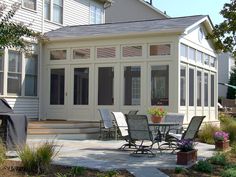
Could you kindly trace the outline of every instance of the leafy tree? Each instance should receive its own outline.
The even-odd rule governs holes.
[[[22,23],[20,23],[16,22],[12,19],[18,9],[19,9],[20,5],[19,3],[14,3],[7,11],[7,7],[5,3],[0,3],[0,49],[14,47],[21,50],[27,50],[27,45],[28,47],[30,43],[23,39],[29,38],[33,39],[32,38],[36,39],[41,37],[40,33],[35,32],[32,30],[27,26]]]
[[[235,57],[236,55],[236,35],[235,37],[236,29],[236,0],[231,0],[231,2],[229,3],[225,3],[222,10],[221,9],[220,13],[224,18],[225,20],[221,23],[219,25],[215,25],[215,28],[213,29],[213,33],[208,35],[208,39],[214,39],[215,48],[224,52],[231,52]]]
[[[229,84],[232,85],[236,86],[236,68],[233,68],[230,76]],[[227,98],[230,99],[235,99],[236,90],[230,87],[228,87],[227,94]]]

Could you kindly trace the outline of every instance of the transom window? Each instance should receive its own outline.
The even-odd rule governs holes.
[[[189,46],[189,50],[188,54],[189,52],[188,58],[189,60],[194,61],[195,61],[195,49],[194,49],[190,47]]]
[[[66,58],[67,51],[65,50],[53,50],[51,51],[50,52],[50,60],[65,60]]]
[[[30,8],[28,9],[36,10],[36,5],[37,1],[35,0],[23,0],[23,4],[22,2],[23,7]]]
[[[204,54],[204,63],[205,65],[209,65],[210,56],[206,54]]]
[[[210,66],[212,67],[216,67],[216,58],[212,57],[210,57]]]
[[[197,50],[196,53],[196,58],[198,63],[202,63],[203,61],[203,53]]]
[[[114,47],[100,47],[98,48],[97,49],[97,58],[115,58],[116,56],[116,48]]]
[[[48,20],[52,21],[56,23],[62,24],[63,22],[63,0],[44,0],[44,18]]]
[[[183,57],[187,59],[188,57],[188,46],[187,46],[183,44],[181,44],[181,52],[180,50],[181,57]]]
[[[83,48],[79,49],[74,49],[73,52],[73,59],[89,59],[90,57],[90,49],[86,48]]]
[[[149,53],[150,51],[150,56],[159,56],[166,55],[170,55],[170,46],[171,48],[170,44],[161,44],[157,45],[150,45],[150,49]]]
[[[137,57],[142,56],[142,46],[125,46],[123,47],[122,48],[122,56],[125,57]]]
[[[103,13],[103,9],[100,7],[95,5],[91,5],[90,8],[90,24],[98,24],[102,23],[103,19],[102,21]]]

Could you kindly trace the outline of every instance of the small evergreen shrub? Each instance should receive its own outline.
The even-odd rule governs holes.
[[[236,167],[234,168],[229,168],[223,171],[221,174],[222,177],[236,177]]]
[[[198,162],[195,166],[195,170],[198,171],[206,173],[210,173],[214,170],[213,169],[212,163],[211,165],[208,161],[204,160],[205,161],[202,160],[198,161]]]
[[[181,167],[176,167],[175,169],[175,173],[178,174],[183,173],[181,172],[185,171],[185,169]]]
[[[199,131],[198,136],[199,140],[202,142],[210,144],[214,144],[215,140],[214,142],[214,136],[215,132],[219,131],[220,129],[219,127],[213,124],[205,124],[201,130]]]
[[[228,163],[228,159],[226,154],[224,153],[217,152],[214,156],[209,159],[210,163],[213,164],[217,165],[226,166]]]

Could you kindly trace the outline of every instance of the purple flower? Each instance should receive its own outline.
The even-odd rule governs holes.
[[[214,137],[215,141],[227,141],[229,137],[229,134],[223,131],[217,131],[216,133],[215,131]]]
[[[185,139],[178,141],[177,144],[179,150],[183,152],[187,152],[193,150],[194,148],[194,142],[190,139]]]

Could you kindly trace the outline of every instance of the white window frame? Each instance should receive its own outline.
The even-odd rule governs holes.
[[[90,4],[89,13],[89,18],[90,24],[99,24],[104,23],[104,8],[103,10],[102,6],[100,6],[94,3],[92,3]],[[100,10],[100,18],[98,21],[97,16],[98,10]],[[92,12],[92,8],[94,8],[94,12]]]
[[[55,22],[53,17],[54,9],[54,0],[50,0],[50,4],[49,11],[50,9],[49,13],[50,13],[49,15],[49,19],[46,19],[44,15],[43,19],[44,17],[44,20],[60,25],[63,25],[64,23],[64,0],[62,0],[62,7],[61,5],[62,9],[62,15],[61,13],[62,18],[62,22],[61,23],[57,22]],[[44,11],[45,14],[45,9],[43,6]],[[44,1],[43,5],[46,3]]]
[[[35,0],[35,9],[32,9],[28,7],[24,6],[24,1],[26,0],[21,0],[21,7],[24,9],[26,9],[30,11],[36,12],[37,10],[37,0]]]

